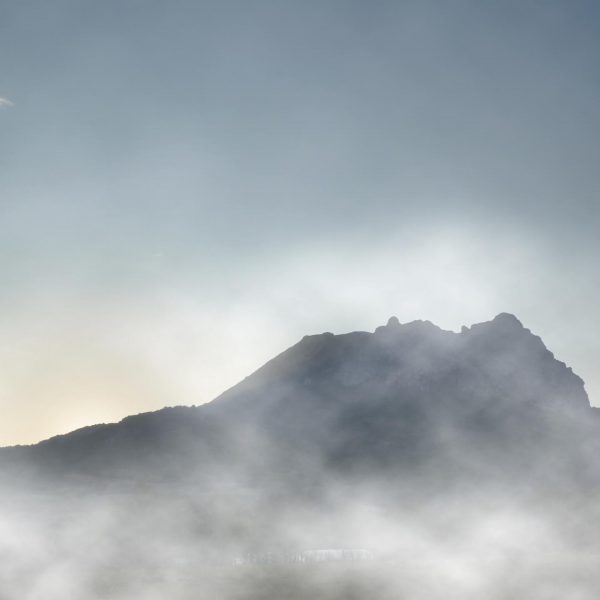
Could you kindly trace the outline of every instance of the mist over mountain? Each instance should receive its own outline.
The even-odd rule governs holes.
[[[402,324],[394,317],[373,332],[308,335],[210,403],[195,407],[174,407],[124,418],[120,423],[91,426],[34,445],[0,449],[5,504],[15,523],[33,521],[45,541],[31,542],[36,551],[16,540],[8,545],[14,572],[56,571],[56,545],[65,564],[86,576],[59,579],[56,595],[64,594],[67,579],[79,598],[123,597],[151,589],[185,599],[198,592],[238,598],[275,597],[286,585],[291,597],[362,597],[375,580],[384,598],[415,592],[412,567],[401,580],[388,576],[389,561],[420,560],[436,571],[437,552],[463,552],[468,561],[493,551],[493,577],[488,563],[472,567],[488,575],[471,588],[455,581],[457,597],[506,597],[506,585],[495,586],[507,564],[541,542],[563,557],[566,547],[596,547],[585,522],[596,513],[591,499],[600,492],[600,471],[597,463],[600,422],[588,399],[583,381],[514,316],[503,312],[490,321],[463,328],[460,333],[443,330],[426,320]],[[309,576],[279,571],[297,563],[385,555],[383,572],[358,573],[354,568],[340,575],[355,595],[318,584],[319,578],[337,577],[328,571]],[[255,564],[250,575],[218,575],[229,583],[226,591],[205,573],[203,588],[197,588],[198,565]],[[554,559],[524,570],[520,584],[525,589],[554,563]],[[42,598],[13,575],[5,583],[20,591],[9,597]],[[92,541],[101,543],[92,552],[93,560],[82,569],[76,555]],[[421,598],[447,597],[433,585]],[[511,544],[524,533],[523,546],[517,550]],[[501,534],[511,531],[509,546]],[[276,572],[265,575],[265,562]],[[591,576],[585,563],[585,582]]]
[[[593,415],[582,380],[512,315],[501,314],[491,321],[463,328],[460,333],[442,330],[426,320],[402,324],[394,317],[373,333],[357,332],[341,335],[325,334],[307,336],[209,404],[196,407],[177,407],[129,417],[117,424],[92,426],[33,445],[4,451],[16,460],[30,461],[40,472],[62,477],[149,479],[209,478],[212,470],[247,462],[253,469],[250,448],[255,444],[281,468],[307,471],[311,461],[348,473],[361,467],[411,469],[432,461],[449,460],[449,450],[460,444],[477,444],[479,453],[490,445],[504,444],[505,456],[526,450],[535,453],[536,436],[550,433],[553,426],[567,427],[584,412]]]

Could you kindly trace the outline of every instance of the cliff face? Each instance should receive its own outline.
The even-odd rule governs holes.
[[[443,479],[489,476],[534,468],[545,476],[550,463],[555,470],[585,459],[580,448],[590,448],[591,430],[594,419],[582,381],[511,314],[500,314],[491,321],[463,328],[460,334],[443,330],[426,320],[400,324],[395,317],[372,333],[358,332],[341,335],[325,334],[307,336],[209,404],[192,408],[178,407],[130,417],[117,424],[93,426],[28,447],[0,450],[0,460],[11,473],[43,475],[49,480],[72,478],[84,481],[201,481],[205,486],[218,485],[229,477],[239,485],[281,484],[296,487],[332,476],[415,476],[434,470]]]

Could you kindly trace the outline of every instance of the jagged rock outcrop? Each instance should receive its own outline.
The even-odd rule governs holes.
[[[12,474],[46,476],[49,480],[72,479],[87,482],[195,480],[208,486],[225,481],[258,486],[275,481],[280,485],[316,485],[321,477],[394,474],[406,479],[425,470],[438,472],[440,479],[505,475],[532,469],[547,479],[550,461],[555,470],[586,459],[593,444],[579,442],[593,438],[588,432],[594,421],[582,380],[554,356],[515,316],[503,313],[491,321],[462,328],[460,333],[443,330],[426,320],[402,324],[394,317],[374,332],[309,335],[207,405],[192,408],[178,407],[126,418],[120,423],[90,427],[31,446],[0,451],[0,461]],[[586,452],[572,451],[585,446]]]

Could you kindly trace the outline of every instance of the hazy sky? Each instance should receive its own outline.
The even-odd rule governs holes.
[[[600,404],[599,282],[600,224],[600,5],[594,1],[370,1],[0,0],[0,444],[31,442],[81,426],[167,405],[204,403],[307,333],[373,329],[395,313],[403,322],[423,317],[452,330],[504,311],[513,312],[584,378],[593,403]]]

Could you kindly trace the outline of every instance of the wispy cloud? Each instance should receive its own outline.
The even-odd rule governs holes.
[[[13,102],[12,102],[6,98],[0,97],[0,109],[2,109],[9,108],[14,106]]]

